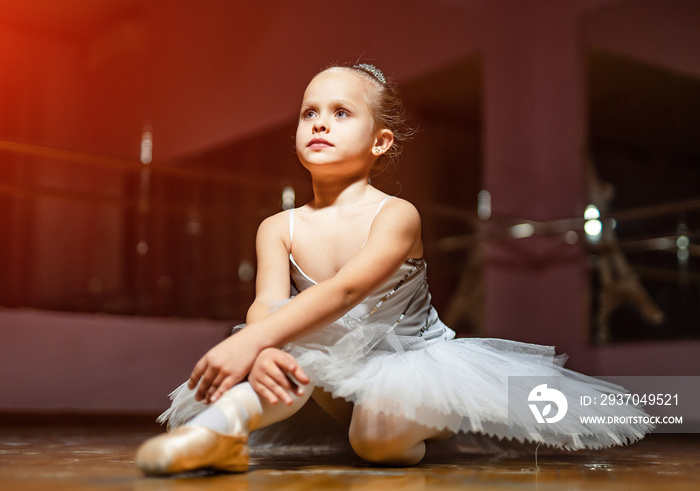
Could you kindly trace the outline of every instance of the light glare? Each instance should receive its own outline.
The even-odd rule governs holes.
[[[535,230],[533,225],[529,223],[525,223],[516,225],[511,228],[511,235],[516,238],[525,238],[529,237],[533,235]]]
[[[142,164],[149,164],[152,160],[152,156],[153,138],[151,130],[145,130],[142,135],[141,145],[140,160]]]
[[[295,207],[295,190],[292,186],[288,186],[283,189],[282,194],[282,209],[285,210],[291,209]]]
[[[488,190],[481,190],[478,195],[478,201],[477,212],[480,219],[484,220],[488,220],[491,215],[491,196]]]
[[[601,235],[602,229],[602,223],[598,220],[588,220],[584,225],[584,229],[587,236],[592,237],[596,237]]]
[[[584,214],[584,219],[587,220],[595,220],[599,218],[600,218],[600,212],[598,208],[594,205],[592,204],[586,207]]]

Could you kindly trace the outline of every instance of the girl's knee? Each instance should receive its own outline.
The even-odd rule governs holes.
[[[359,457],[372,463],[388,465],[414,465],[421,461],[425,453],[425,445],[423,441],[414,437],[407,426],[395,418],[381,414],[366,413],[361,415],[354,414],[349,433],[349,440],[353,449]]]
[[[350,444],[357,455],[361,458],[369,462],[382,465],[405,466],[410,466],[419,463],[423,458],[425,454],[425,443],[421,441],[417,443],[407,444],[403,441],[390,439],[375,435],[370,436],[364,435],[360,437],[354,435],[350,437]]]

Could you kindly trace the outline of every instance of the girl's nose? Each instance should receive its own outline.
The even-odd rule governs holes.
[[[324,122],[319,119],[318,119],[314,122],[312,130],[313,133],[325,133],[328,131],[328,127]]]

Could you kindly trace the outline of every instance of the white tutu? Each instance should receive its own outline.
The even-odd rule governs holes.
[[[554,348],[499,339],[465,338],[448,340],[438,339],[427,341],[417,337],[396,335],[389,326],[378,324],[362,325],[347,316],[340,321],[288,348],[314,383],[337,397],[341,397],[368,410],[407,418],[427,426],[459,432],[476,432],[498,437],[543,443],[568,449],[597,448],[628,443],[642,438],[652,427],[642,422],[643,411],[636,407],[610,407],[609,412],[598,406],[593,413],[591,408],[568,404],[567,420],[558,425],[540,426],[527,404],[509,404],[509,395],[526,402],[534,386],[521,385],[520,377],[531,377],[535,380],[554,377],[558,389],[571,401],[580,401],[583,395],[599,401],[602,394],[626,393],[623,388],[564,368],[565,356],[555,356]],[[593,426],[581,423],[581,417],[595,416],[627,422]],[[338,334],[337,342],[327,346],[331,333]]]
[[[469,338],[424,340],[418,337],[396,335],[389,326],[381,324],[361,324],[346,315],[343,319],[304,339],[284,348],[294,356],[314,383],[337,397],[341,397],[368,410],[407,418],[427,426],[459,432],[472,432],[524,442],[529,441],[567,449],[598,448],[630,443],[642,438],[653,427],[640,421],[643,411],[633,406],[610,406],[608,411],[570,404],[566,420],[559,425],[541,426],[526,405],[509,405],[509,394],[526,401],[532,387],[509,383],[509,377],[556,377],[558,389],[570,400],[577,401],[584,395],[599,401],[602,394],[626,393],[624,388],[563,368],[564,356],[555,356],[554,348],[498,339]],[[176,427],[188,421],[207,406],[194,400],[193,393],[184,384],[172,394],[173,406],[158,419]],[[579,419],[590,415],[633,421],[593,426],[582,424]]]
[[[334,396],[343,398],[370,411],[406,418],[426,426],[458,432],[472,432],[524,442],[534,442],[567,449],[598,448],[635,442],[652,429],[641,409],[633,406],[584,406],[577,403],[585,396],[600,401],[603,394],[625,394],[624,388],[563,368],[565,357],[555,355],[554,348],[498,339],[467,338],[453,339],[454,333],[441,322],[430,304],[424,263],[421,259],[407,262],[387,284],[336,322],[284,348],[293,355],[313,382]],[[171,394],[173,405],[159,420],[175,427],[189,420],[206,406],[194,401],[193,394],[184,385]],[[315,284],[291,258],[293,286],[300,291]],[[535,406],[548,399],[543,395],[555,389],[566,401],[552,399],[537,418]],[[544,421],[553,404],[566,415]],[[603,418],[593,424],[586,417]]]

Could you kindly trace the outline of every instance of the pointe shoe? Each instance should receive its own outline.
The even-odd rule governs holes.
[[[136,464],[148,475],[163,475],[174,474],[202,468],[209,468],[231,472],[243,472],[248,470],[248,457],[247,436],[234,436],[222,434],[203,426],[181,426],[173,431],[152,438],[143,443],[136,453]]]

